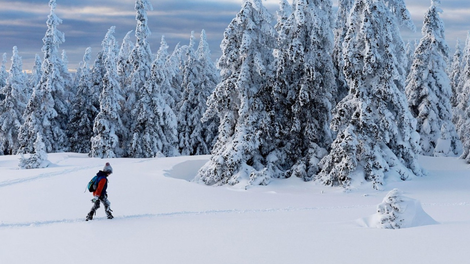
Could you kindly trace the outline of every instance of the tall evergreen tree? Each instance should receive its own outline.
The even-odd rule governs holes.
[[[219,71],[213,61],[212,62],[211,53],[205,30],[202,30],[199,44],[197,52],[198,60],[202,67],[203,71],[201,81],[201,102],[205,101],[203,105],[200,106],[204,108],[204,112],[207,111],[207,101],[208,99],[215,89],[215,88],[220,81],[220,75]],[[218,135],[219,118],[216,116],[206,119],[203,114],[200,121],[204,123],[204,130],[205,130],[203,138],[209,148],[209,152],[205,154],[209,154],[215,143]]]
[[[8,74],[6,70],[7,56],[7,55],[5,52],[2,56],[2,62],[0,66],[0,88],[6,85],[6,81],[8,77]],[[2,99],[1,97],[0,99]]]
[[[91,148],[90,157],[113,158],[122,157],[124,153],[121,146],[122,144],[123,125],[120,118],[121,111],[120,102],[123,98],[120,97],[120,93],[119,78],[117,72],[117,63],[118,47],[117,42],[114,36],[115,28],[113,25],[108,31],[102,43],[103,53],[103,61],[105,69],[105,74],[103,78],[103,89],[100,96],[100,110],[94,121],[93,132],[94,135],[91,139]]]
[[[136,21],[137,23],[135,32],[136,40],[136,44],[129,57],[129,62],[132,66],[132,71],[129,77],[129,86],[124,87],[124,94],[126,98],[126,102],[123,113],[124,113],[123,120],[124,125],[132,131],[136,125],[135,123],[137,118],[136,116],[132,116],[132,113],[136,113],[135,108],[141,95],[138,92],[145,84],[150,77],[151,71],[151,65],[153,60],[153,56],[147,39],[150,36],[151,32],[148,26],[148,21],[147,12],[154,9],[148,0],[136,0],[135,4],[136,16]],[[126,138],[125,141],[130,140]]]
[[[92,84],[90,67],[89,63],[91,59],[91,48],[87,48],[84,55],[83,60],[80,64],[78,80],[77,92],[74,98],[67,130],[70,141],[70,151],[80,153],[89,153],[91,145],[90,141],[93,135],[93,129],[94,121],[98,113],[98,109],[93,105],[94,97],[97,97],[93,90]]]
[[[336,73],[337,91],[335,95],[335,103],[337,103],[343,99],[349,93],[349,88],[343,72],[344,65],[345,63],[343,57],[343,44],[345,41],[346,34],[349,26],[347,21],[349,14],[355,0],[338,0],[338,9],[336,18],[336,22],[334,30],[334,46],[332,55]]]
[[[333,46],[333,39],[330,20],[331,1],[294,0],[292,14],[280,29],[279,34],[279,48],[276,53],[276,79],[273,92],[276,102],[274,106],[275,110],[276,144],[282,158],[279,159],[286,172],[285,178],[294,175],[310,181],[318,171],[317,162],[326,155],[332,140],[330,128],[332,102],[334,101],[332,94],[336,94],[336,84],[334,80],[334,67],[330,52]]]
[[[453,122],[460,137],[463,143],[465,142],[464,136],[463,125],[467,119],[465,112],[469,102],[470,86],[468,82],[470,79],[470,33],[469,31],[466,41],[462,56],[461,68],[460,77],[455,87],[456,93],[455,92],[456,98],[456,105],[453,110]]]
[[[273,103],[271,96],[271,84],[273,77],[273,51],[276,34],[274,28],[271,24],[272,16],[263,5],[261,0],[244,0],[240,11],[226,29],[221,45],[222,55],[218,62],[218,66],[221,71],[221,81],[210,97],[208,103],[208,109],[205,114],[207,118],[218,114],[221,121],[218,140],[214,147],[210,161],[200,169],[195,180],[209,185],[218,184],[268,184],[272,177],[278,177],[280,172],[274,161],[275,156],[270,156],[275,147],[272,143],[271,125]]]
[[[457,42],[452,60],[452,64],[450,68],[449,76],[451,84],[452,91],[451,102],[452,107],[456,107],[458,103],[457,99],[458,91],[458,86],[461,74],[462,68],[462,57],[463,57],[461,45],[459,40],[457,40]]]
[[[407,62],[406,71],[406,76],[408,76],[408,75],[411,70],[413,62],[414,53],[417,45],[416,41],[408,41],[406,45],[406,55],[408,63]]]
[[[40,81],[40,80],[42,73],[41,69],[42,61],[39,55],[37,53],[35,56],[35,61],[32,70],[32,72],[28,80],[27,86],[27,90],[26,91],[28,96],[27,97],[29,101],[29,97],[30,99],[34,87],[36,87]]]
[[[132,131],[132,137],[129,148],[129,154],[131,157],[146,158],[161,156],[174,156],[178,155],[177,144],[177,120],[172,108],[168,104],[165,98],[164,92],[161,88],[163,84],[167,83],[166,78],[166,73],[163,60],[156,59],[152,65],[151,74],[150,78],[146,81],[145,85],[138,90],[140,98],[133,110],[132,115],[136,117]]]
[[[183,71],[184,65],[186,61],[186,57],[188,45],[181,45],[176,45],[176,46],[165,64],[167,70],[166,74],[168,77],[169,87],[166,88],[162,87],[164,89],[168,91],[168,94],[173,98],[167,98],[170,105],[176,114],[178,114],[178,102],[180,102],[184,90],[183,87]]]
[[[132,41],[131,39],[131,35],[133,32],[131,29],[125,36],[121,45],[121,46],[118,57],[117,67],[118,75],[119,75],[121,80],[120,81],[121,87],[123,90],[125,86],[126,87],[130,85],[130,81],[129,77],[132,71],[133,67],[129,60],[129,57],[132,51],[135,47],[135,45]]]
[[[215,133],[216,126],[213,119],[203,125],[201,119],[207,108],[206,103],[207,99],[213,91],[218,82],[217,72],[215,68],[208,57],[208,45],[206,39],[205,32],[201,31],[201,38],[197,52],[195,49],[194,33],[191,34],[191,40],[187,52],[187,58],[183,72],[183,84],[184,90],[180,104],[178,116],[179,149],[182,155],[198,155],[209,154],[215,137]]]
[[[162,65],[163,69],[162,74],[166,75],[162,80],[163,82],[158,84],[165,101],[172,108],[176,115],[178,111],[177,104],[180,100],[181,95],[180,86],[182,86],[181,76],[182,74],[180,68],[182,58],[181,56],[172,56],[177,54],[179,55],[179,51],[175,51],[171,56],[168,53],[168,49],[169,47],[166,41],[164,36],[162,36],[159,49],[157,53],[156,58],[158,64]],[[179,44],[176,48],[179,49]]]
[[[370,181],[375,189],[381,189],[386,175],[398,177],[404,180],[415,175],[422,176],[423,172],[417,161],[417,155],[419,151],[419,134],[415,131],[416,121],[410,113],[404,92],[404,79],[400,75],[404,70],[404,66],[395,55],[397,51],[405,48],[399,34],[397,22],[404,23],[398,15],[403,15],[406,10],[402,1],[366,0],[357,0],[352,8],[348,23],[349,27],[345,39],[343,54],[345,62],[344,73],[350,89],[349,94],[336,106],[331,126],[338,134],[332,145],[331,153],[323,158],[319,163],[321,171],[316,178],[324,184],[349,188],[355,182]],[[390,10],[402,10],[395,14]],[[400,44],[403,48],[395,47]]]
[[[458,137],[452,122],[452,108],[450,103],[450,99],[452,95],[451,85],[446,70],[446,64],[445,60],[448,56],[449,49],[445,40],[444,31],[444,25],[438,14],[443,11],[439,8],[440,0],[431,0],[432,3],[426,14],[422,31],[423,36],[415,51],[413,63],[407,82],[406,92],[411,112],[417,120],[417,130],[420,135],[420,145],[424,155],[433,156],[434,152],[438,140],[441,136],[441,127],[445,124],[447,130],[450,130],[451,149],[454,155],[459,155],[461,151],[461,143]]]
[[[25,122],[20,129],[19,135],[20,153],[30,153],[35,149],[33,145],[39,132],[41,136],[47,152],[55,152],[66,151],[68,147],[68,142],[65,130],[67,119],[67,107],[64,98],[64,81],[60,73],[60,59],[58,53],[58,46],[65,41],[63,33],[57,30],[57,26],[63,21],[55,15],[56,4],[56,0],[50,0],[49,5],[51,9],[47,22],[48,29],[43,40],[44,45],[42,49],[44,53],[44,60],[42,64],[42,76],[29,101],[23,116]]]
[[[14,46],[11,61],[11,67],[9,71],[9,75],[7,79],[6,84],[3,88],[0,88],[0,93],[5,96],[4,100],[0,100],[0,155],[9,155],[16,154],[19,147],[18,140],[18,132],[20,127],[23,122],[22,115],[26,106],[27,97],[26,90],[26,80],[23,73],[21,57],[18,54],[17,46]]]
[[[64,94],[67,105],[70,105],[71,99],[75,96],[76,92],[76,87],[74,87],[73,77],[71,73],[69,72],[68,63],[68,59],[67,54],[65,50],[62,50],[62,52],[60,62],[60,74],[62,77],[64,81]]]

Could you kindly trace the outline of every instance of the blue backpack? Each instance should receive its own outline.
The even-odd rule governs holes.
[[[88,188],[89,192],[93,192],[96,191],[96,190],[98,186],[99,181],[104,177],[102,176],[95,176],[89,181],[88,186]]]

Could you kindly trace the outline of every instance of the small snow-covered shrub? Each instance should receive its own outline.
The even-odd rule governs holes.
[[[37,132],[37,138],[35,142],[34,143],[34,153],[28,154],[19,154],[21,155],[19,165],[20,168],[25,169],[46,168],[50,165],[50,163],[47,158],[48,157],[45,148],[46,148],[42,137],[39,132],[38,134]]]
[[[417,200],[404,196],[402,192],[397,189],[394,189],[386,195],[381,204],[377,205],[377,213],[369,217],[358,220],[361,224],[367,227],[372,227],[384,229],[396,229],[414,227],[418,226],[436,224],[437,222],[428,215],[422,208],[421,203]]]

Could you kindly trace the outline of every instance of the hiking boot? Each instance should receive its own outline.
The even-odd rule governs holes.
[[[110,213],[112,212],[106,212],[107,215],[107,219],[112,219],[115,217]]]
[[[106,210],[107,219],[113,219],[114,217],[111,212],[113,211],[110,209],[108,210]]]
[[[93,220],[94,212],[89,212],[91,213],[88,213],[86,217],[86,221]]]

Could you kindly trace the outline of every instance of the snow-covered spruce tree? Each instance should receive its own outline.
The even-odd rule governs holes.
[[[288,0],[279,0],[279,9],[280,10],[276,11],[277,18],[277,22],[275,26],[275,30],[278,32],[281,30],[288,21],[292,13],[292,7]]]
[[[30,169],[43,168],[47,167],[51,164],[48,160],[47,152],[46,151],[46,147],[43,141],[43,139],[40,133],[39,132],[36,136],[32,153],[28,154],[20,154],[20,158],[19,167],[23,169]]]
[[[251,185],[268,184],[272,177],[279,177],[280,171],[276,166],[278,157],[269,155],[277,147],[273,145],[271,124],[273,104],[271,83],[273,78],[273,46],[275,42],[276,32],[271,24],[272,16],[262,4],[262,0],[244,0],[240,11],[225,30],[224,37],[221,44],[222,55],[218,62],[218,67],[221,71],[221,81],[208,100],[208,109],[205,114],[207,118],[218,114],[221,120],[218,139],[212,151],[212,158],[199,171],[194,181],[202,182],[209,185],[215,185],[227,184],[234,185],[238,183]]]
[[[163,90],[168,90],[168,95],[171,95],[172,98],[167,98],[170,105],[176,114],[178,114],[178,102],[180,102],[184,90],[182,85],[183,81],[183,74],[182,70],[186,61],[186,57],[188,45],[183,45],[177,44],[173,51],[170,55],[165,65],[167,71],[166,73],[168,81],[169,87],[162,87]]]
[[[4,86],[5,86],[6,82],[7,77],[8,79],[8,74],[6,70],[7,56],[7,55],[5,52],[2,56],[2,62],[0,66],[0,88]]]
[[[133,32],[131,29],[125,36],[121,45],[121,46],[118,57],[117,67],[118,75],[119,75],[121,80],[120,81],[121,89],[125,89],[122,87],[126,87],[130,85],[130,81],[129,77],[131,72],[132,72],[133,66],[129,61],[129,57],[132,51],[135,47],[135,46],[131,39],[131,35]]]
[[[123,156],[123,151],[121,147],[123,126],[120,115],[121,111],[120,102],[123,98],[120,95],[119,77],[117,73],[117,59],[118,47],[117,42],[114,36],[115,28],[113,25],[108,31],[102,43],[103,53],[103,61],[105,69],[105,74],[103,78],[103,89],[100,96],[100,110],[94,121],[93,132],[94,135],[91,139],[91,145],[90,156],[102,158],[115,158]]]
[[[198,60],[202,67],[203,71],[201,80],[201,98],[204,98],[205,102],[203,106],[206,112],[207,108],[207,101],[217,85],[220,81],[220,75],[219,71],[214,63],[211,58],[211,52],[205,31],[206,30],[202,30],[201,33],[199,45],[197,51]],[[214,116],[210,118],[204,118],[204,114],[201,118],[201,122],[203,122],[204,130],[205,130],[203,138],[206,143],[209,147],[209,152],[205,154],[209,154],[212,148],[216,141],[218,133],[219,121],[218,116]]]
[[[274,106],[275,111],[276,143],[280,166],[286,170],[285,177],[297,176],[307,181],[312,179],[317,173],[319,160],[325,156],[332,141],[330,127],[332,102],[334,101],[332,94],[336,94],[336,84],[334,74],[334,68],[330,52],[333,47],[333,37],[330,22],[330,17],[331,1],[297,0],[293,2],[293,13],[279,30],[279,47],[275,54],[276,60],[276,75],[273,94],[276,102]]]
[[[62,50],[61,58],[60,63],[60,74],[62,77],[64,81],[64,93],[65,99],[68,104],[66,105],[70,105],[71,99],[75,96],[76,92],[76,87],[74,87],[74,83],[73,76],[69,71],[68,66],[68,58],[65,50]]]
[[[334,30],[334,46],[332,55],[335,68],[337,91],[334,95],[335,103],[337,103],[343,99],[348,94],[349,90],[344,74],[343,70],[344,66],[343,53],[343,45],[346,34],[349,26],[347,22],[348,17],[353,4],[355,0],[338,0],[338,8],[335,27]]]
[[[23,115],[24,123],[20,129],[19,135],[20,153],[30,153],[34,149],[33,145],[36,140],[37,133],[41,134],[47,152],[55,152],[66,151],[68,148],[68,140],[65,132],[67,119],[67,108],[64,96],[64,82],[60,72],[60,60],[58,52],[59,45],[64,42],[64,35],[56,27],[63,21],[55,15],[56,0],[50,0],[49,5],[51,8],[50,14],[46,23],[48,27],[43,42],[44,60],[42,64],[42,75],[40,81],[34,90]]]
[[[467,39],[465,48],[463,54],[462,66],[463,68],[457,88],[457,105],[454,109],[454,114],[453,119],[457,129],[459,135],[463,145],[463,153],[460,158],[467,160],[465,161],[470,164],[470,96],[470,31],[467,38]]]
[[[11,59],[12,63],[6,83],[4,87],[0,89],[0,93],[4,96],[4,100],[0,100],[0,155],[9,155],[16,154],[19,147],[18,140],[18,132],[20,127],[23,122],[22,115],[26,106],[27,95],[25,94],[26,86],[26,81],[25,76],[23,73],[21,56],[19,57],[16,45],[13,49],[13,54]]]
[[[132,136],[129,148],[129,156],[139,158],[147,158],[159,156],[174,156],[178,155],[177,144],[177,118],[173,111],[164,98],[166,97],[161,88],[161,84],[166,82],[166,72],[164,68],[164,61],[156,59],[152,65],[150,77],[142,88],[138,90],[140,98],[135,107],[132,114],[136,119],[132,128]]]
[[[349,94],[335,107],[331,128],[339,133],[332,145],[330,153],[319,162],[321,170],[316,179],[327,185],[349,188],[355,182],[370,181],[374,189],[381,189],[385,177],[390,176],[398,177],[404,180],[415,175],[422,176],[423,172],[417,161],[417,155],[419,151],[419,134],[415,131],[416,121],[410,113],[404,92],[404,78],[400,75],[404,67],[394,55],[397,50],[396,45],[404,45],[398,33],[397,19],[390,9],[396,8],[382,0],[357,0],[352,8],[351,14],[348,20],[349,27],[345,39],[343,54],[345,62],[344,73],[350,89]]]
[[[26,91],[28,100],[30,98],[34,87],[36,87],[40,81],[40,80],[42,73],[41,69],[42,61],[39,55],[37,53],[35,56],[35,61],[33,66],[32,71],[29,77],[26,87],[27,87]]]
[[[129,85],[123,88],[124,95],[126,100],[123,111],[123,122],[124,126],[133,130],[136,124],[137,116],[133,116],[132,114],[137,112],[134,108],[136,107],[141,95],[138,92],[145,84],[150,77],[151,71],[151,65],[153,60],[153,56],[147,38],[150,36],[151,32],[148,26],[148,22],[147,11],[153,10],[152,6],[148,0],[136,0],[135,4],[136,16],[136,21],[137,23],[135,32],[136,44],[129,57],[129,62],[132,66],[131,73],[129,77]],[[131,137],[130,133],[125,139],[125,142],[129,142],[128,136]]]
[[[195,48],[194,32],[191,33],[191,37],[190,44],[187,50],[187,59],[183,71],[183,86],[185,89],[182,96],[182,100],[179,105],[178,118],[178,126],[179,150],[182,155],[200,155],[209,154],[216,134],[217,125],[214,119],[210,120],[204,124],[201,121],[203,115],[207,108],[206,103],[207,99],[213,91],[218,82],[217,70],[210,60],[210,53],[206,39],[205,32],[201,31],[201,38],[197,52]]]
[[[89,153],[91,144],[90,141],[93,135],[93,131],[94,121],[98,113],[98,109],[93,104],[94,99],[97,95],[94,93],[92,85],[91,74],[89,63],[91,58],[91,48],[87,48],[84,55],[83,60],[80,64],[79,72],[78,81],[77,92],[72,103],[72,107],[68,124],[67,132],[70,142],[70,151],[80,153]]]
[[[408,41],[406,45],[406,56],[408,60],[407,60],[408,62],[406,68],[406,75],[407,77],[410,71],[413,63],[413,61],[414,53],[417,45],[416,41]]]
[[[173,110],[176,115],[178,111],[177,104],[180,100],[181,96],[181,90],[180,86],[182,86],[180,64],[181,64],[180,60],[183,59],[179,56],[175,57],[168,55],[168,49],[169,47],[166,41],[164,36],[162,36],[159,49],[157,53],[156,58],[158,64],[163,66],[161,74],[165,76],[158,85],[160,90],[165,101]],[[176,50],[173,54],[176,54]],[[179,45],[176,47],[179,48]]]
[[[413,64],[407,80],[406,92],[410,109],[417,122],[417,130],[420,135],[420,145],[422,149],[422,154],[430,156],[434,155],[434,151],[438,140],[441,136],[441,128],[444,124],[450,132],[449,135],[451,142],[452,152],[454,156],[459,155],[462,149],[460,141],[452,121],[452,108],[450,103],[450,99],[452,95],[451,83],[447,75],[445,58],[448,57],[449,49],[445,40],[443,23],[439,16],[442,11],[439,6],[441,0],[431,0],[432,3],[425,16],[422,32],[423,36],[415,50]]]
[[[457,42],[452,60],[452,64],[450,68],[449,76],[451,84],[452,92],[451,101],[451,105],[452,107],[456,107],[458,103],[457,94],[458,96],[458,86],[461,74],[462,68],[462,50],[459,39]]]
[[[469,32],[466,39],[465,46],[462,53],[462,59],[461,63],[460,76],[457,83],[455,87],[455,105],[453,109],[453,122],[463,144],[465,140],[464,137],[463,125],[467,119],[465,115],[465,110],[468,104],[470,91],[469,90],[470,86],[468,81],[466,80],[470,80],[470,32]]]

